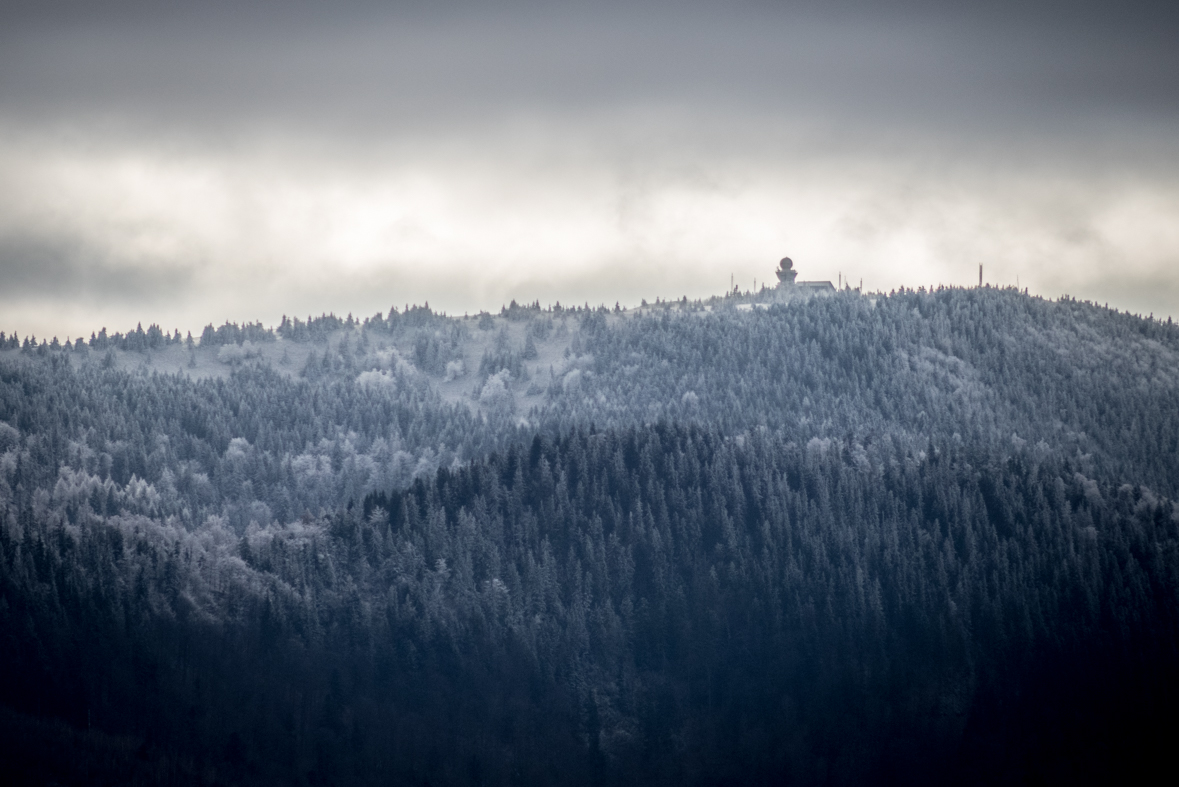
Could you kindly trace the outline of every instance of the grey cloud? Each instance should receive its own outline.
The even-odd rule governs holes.
[[[733,259],[712,281],[696,248],[696,269],[678,270],[674,208],[652,220],[649,194],[723,194],[798,179],[796,210],[811,188],[835,207],[827,181],[868,196],[842,227],[885,244],[907,223],[936,238],[942,258],[967,259],[975,248],[996,248],[984,223],[938,223],[936,195],[1003,208],[1030,204],[1018,190],[1028,180],[1062,178],[1087,201],[1118,176],[1172,190],[1179,184],[1179,46],[1179,4],[977,2],[964,10],[921,0],[897,3],[839,2],[704,4],[375,3],[158,2],[19,2],[0,8],[0,139],[35,139],[46,169],[59,149],[81,158],[194,161],[224,179],[234,221],[189,224],[177,237],[215,257],[206,268],[197,256],[158,267],[122,250],[117,214],[96,211],[83,231],[68,195],[36,214],[35,230],[1,214],[9,234],[0,240],[0,286],[6,300],[38,296],[142,305],[189,292],[188,305],[233,303],[234,319],[277,317],[290,297],[292,310],[388,308],[389,302],[427,299],[450,308],[493,307],[501,298],[605,300],[714,292],[734,269],[754,272],[757,263]],[[473,215],[487,206],[462,190],[497,192],[496,206],[517,204],[536,215],[500,215],[509,225],[544,223],[544,188],[567,194],[583,179],[617,202],[617,227],[601,227],[601,204],[589,204],[585,226],[620,236],[611,256],[596,265],[522,271],[514,281],[482,275],[460,283],[419,269],[421,262],[467,246],[451,237],[415,261],[390,262],[385,273],[328,272],[319,283],[304,270],[278,282],[261,265],[289,227],[250,206],[253,192],[269,195],[258,159],[297,174],[301,198],[321,188],[368,194],[370,171],[420,172],[460,208],[437,214],[461,233],[488,226]],[[1174,274],[1155,268],[1086,284],[1160,313],[1178,302]],[[765,246],[781,243],[801,218],[766,215]],[[207,270],[251,282],[250,297],[218,291]],[[1046,244],[1089,259],[1095,256],[1082,224],[1075,241]],[[506,232],[485,252],[503,268],[517,238]],[[731,227],[707,238],[714,250],[737,238]],[[1013,219],[1012,247],[1032,235]],[[915,203],[934,218],[912,225]],[[6,208],[15,215],[23,195],[10,193]],[[1167,241],[1159,241],[1150,259],[1165,258]],[[1046,188],[1052,205],[1068,190]],[[785,250],[765,249],[769,267]],[[582,206],[556,198],[569,214]]]
[[[84,241],[61,236],[8,235],[0,238],[0,299],[5,300],[47,296],[72,300],[135,303],[171,298],[193,283],[196,271],[190,266],[137,265],[104,253]]]
[[[1175,30],[1173,14],[1159,19],[1150,4],[1122,12],[1130,28],[1082,3],[1054,20],[1050,13],[1014,13],[1015,6],[991,3],[970,14],[949,15],[917,2],[884,13],[854,4],[783,9],[750,5],[720,11],[668,3],[631,9],[541,11],[523,3],[495,9],[428,12],[421,6],[390,12],[362,6],[328,19],[310,11],[264,24],[266,5],[242,20],[224,9],[195,20],[182,15],[121,24],[43,25],[7,39],[0,55],[0,112],[10,116],[115,118],[207,132],[254,123],[372,136],[425,127],[465,128],[474,133],[499,120],[527,112],[588,114],[634,105],[684,107],[692,121],[727,116],[736,124],[762,116],[813,116],[870,138],[881,124],[964,134],[1052,134],[1075,129],[1076,122],[1126,114],[1172,120],[1179,107],[1173,86],[1179,77],[1179,55],[1166,32]]]

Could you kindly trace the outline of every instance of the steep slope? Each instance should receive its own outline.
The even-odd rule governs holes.
[[[508,451],[319,522],[255,531],[238,540],[222,529],[191,533],[133,516],[113,516],[77,527],[6,517],[0,530],[4,700],[17,708],[124,736],[167,771],[199,771],[225,783],[714,783],[719,781],[825,783],[1067,780],[1120,776],[1170,757],[1159,723],[1179,696],[1179,508],[1145,489],[1094,484],[1065,463],[996,457],[943,444],[921,459],[896,448],[804,447],[767,436],[736,440],[693,428],[653,427],[618,433],[577,434]]]

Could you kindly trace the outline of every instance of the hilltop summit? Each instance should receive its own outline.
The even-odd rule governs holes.
[[[834,293],[836,288],[829,280],[819,281],[796,281],[799,272],[794,270],[792,258],[784,257],[780,261],[775,273],[779,281],[777,290],[785,295],[810,294],[827,294]]]

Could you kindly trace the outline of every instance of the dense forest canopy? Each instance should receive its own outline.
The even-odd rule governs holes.
[[[1008,289],[949,289],[866,296],[854,291],[782,301],[774,292],[658,303],[633,310],[510,304],[498,313],[457,319],[412,306],[360,320],[332,316],[206,328],[198,340],[156,327],[62,343],[0,336],[0,704],[8,768],[30,781],[174,783],[853,783],[1079,779],[1150,763],[1166,749],[1158,715],[1179,697],[1173,665],[1179,652],[1179,327],[1064,298],[1051,302]]]

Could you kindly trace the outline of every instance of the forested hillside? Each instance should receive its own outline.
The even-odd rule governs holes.
[[[326,317],[206,329],[199,340],[152,328],[64,344],[0,337],[0,723],[9,773],[33,782],[267,784],[815,783],[1080,780],[1149,765],[1163,757],[1173,726],[1158,720],[1179,697],[1179,413],[1179,327],[1086,304],[983,287],[775,301],[771,294],[663,303],[637,310],[511,306],[497,314],[453,319],[416,306],[361,320]]]

